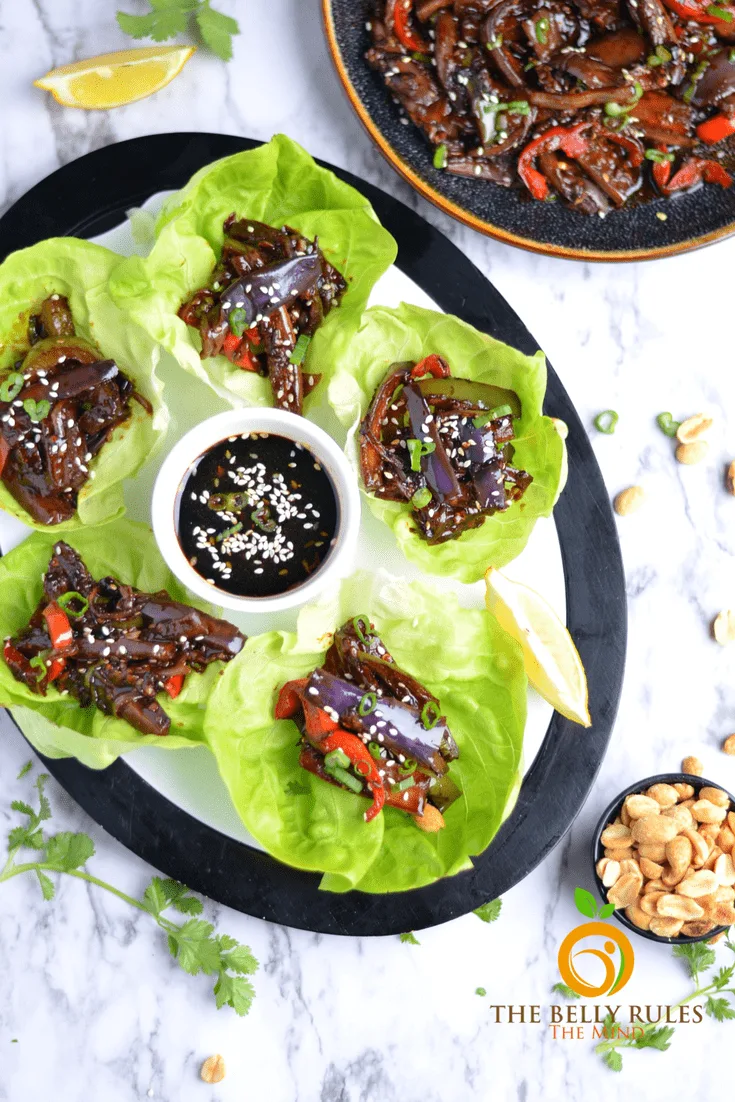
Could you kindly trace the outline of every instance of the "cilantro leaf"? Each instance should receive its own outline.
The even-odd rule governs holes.
[[[171,901],[176,910],[183,914],[192,915],[200,915],[203,910],[203,904],[198,898],[192,895],[182,895]]]
[[[142,15],[132,15],[121,11],[117,11],[117,21],[123,32],[134,38],[151,38],[159,43],[187,31],[190,13],[196,5],[188,0],[150,0],[152,12]]]
[[[721,990],[726,987],[732,978],[735,971],[735,964],[728,967],[723,966],[714,977],[710,981],[715,988],[715,990]]]
[[[162,886],[162,880],[158,877],[153,877],[150,884],[146,888],[143,896],[143,900],[150,912],[155,915],[159,915],[164,908],[169,904],[164,890]]]
[[[11,804],[11,809],[27,816],[32,819],[35,813],[29,804],[19,800],[14,800]]]
[[[420,942],[412,931],[407,932],[400,934],[400,942],[415,945],[420,945]]]
[[[224,61],[228,61],[233,57],[232,42],[232,36],[239,34],[239,26],[236,20],[211,8],[210,0],[203,0],[195,14],[195,19],[202,39],[209,49]]]
[[[252,974],[257,970],[258,964],[248,947],[241,945],[236,945],[236,947],[221,956],[222,964],[228,969],[239,974]]]
[[[715,963],[716,956],[714,950],[701,943],[696,943],[676,945],[673,949],[673,955],[686,961],[688,966],[690,977],[695,978],[699,972],[707,969]]]
[[[500,914],[502,906],[502,899],[496,899],[483,904],[472,912],[484,922],[488,923],[496,921]]]
[[[558,982],[553,985],[551,990],[559,994],[568,999],[579,999],[581,995],[563,982]]]
[[[705,1002],[705,1012],[711,1017],[720,1022],[735,1019],[735,1011],[730,1005],[726,998],[714,998],[710,995]]]
[[[55,894],[55,888],[53,882],[45,873],[38,869],[36,869],[36,873],[42,892],[44,900],[48,901],[52,900]]]
[[[634,1046],[639,1049],[646,1048],[654,1048],[660,1051],[666,1051],[670,1046],[670,1042],[674,1032],[674,1028],[669,1026],[664,1026],[645,1030],[643,1034],[639,1035],[634,1038]]]
[[[218,1010],[227,1004],[240,1016],[246,1015],[250,1010],[255,993],[252,985],[249,980],[241,976],[234,977],[221,973],[214,987],[215,1000]]]
[[[17,780],[21,779],[29,773],[33,766],[32,760],[30,760],[24,764],[16,778]]]
[[[81,867],[95,854],[95,847],[88,834],[80,833],[62,832],[50,837],[47,842],[45,863],[58,871],[70,871]]]
[[[607,1067],[616,1072],[621,1072],[623,1063],[622,1056],[617,1050],[608,1050],[603,1056],[603,1060]]]

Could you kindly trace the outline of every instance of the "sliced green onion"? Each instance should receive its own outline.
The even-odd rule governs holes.
[[[431,729],[438,723],[440,716],[440,711],[436,702],[430,700],[425,703],[422,709],[421,716],[421,722],[425,729]]]
[[[550,26],[549,18],[543,17],[536,22],[535,27],[535,31],[537,42],[543,45],[547,44],[548,33]]]
[[[503,38],[502,34],[498,34],[492,37],[486,44],[486,48],[491,51],[492,51],[501,47],[503,43]]]
[[[530,71],[536,67],[538,63],[536,60],[531,60],[524,65],[524,72]]]
[[[417,762],[413,759],[408,758],[405,762],[399,764],[399,771],[406,773],[413,773],[417,767]]]
[[[488,421],[496,420],[506,416],[512,415],[513,411],[511,406],[507,404],[504,404],[489,411],[486,416]]]
[[[346,753],[338,748],[325,754],[324,762],[324,766],[327,772],[332,772],[333,769],[338,767],[343,768],[347,768],[351,763],[350,759]]]
[[[658,415],[656,419],[658,426],[664,434],[670,437],[675,437],[681,422],[674,420],[671,412],[663,412]]]
[[[611,436],[614,432],[619,419],[619,414],[613,410],[607,410],[598,414],[594,420],[594,425],[597,431]]]
[[[32,399],[28,398],[23,401],[23,407],[33,422],[40,422],[49,414],[51,407],[50,403],[47,399],[42,399],[37,402]]]
[[[38,654],[30,659],[30,666],[38,671],[37,676],[37,680],[41,680],[47,676],[48,670],[45,657],[41,654]]]
[[[691,102],[697,83],[709,65],[709,61],[706,59],[700,62],[692,75],[691,82],[684,93],[682,99],[688,104]]]
[[[735,63],[735,48],[731,48],[729,52],[728,57],[729,62],[731,63]]]
[[[238,337],[242,337],[245,331],[248,327],[248,320],[246,310],[242,307],[236,307],[230,311],[228,318],[229,327],[232,334]]]
[[[277,523],[271,517],[267,507],[263,502],[259,507],[251,512],[250,518],[253,523],[264,532],[273,532],[277,527]]]
[[[215,537],[215,542],[222,542],[229,536],[235,534],[243,528],[243,522],[238,522],[238,523],[224,530]]]
[[[650,67],[657,67],[672,60],[672,53],[662,45],[658,45],[655,49],[655,52],[647,58],[647,65]]]
[[[412,777],[407,777],[396,783],[391,786],[391,793],[401,793],[414,786],[414,781]]]
[[[442,169],[446,167],[447,161],[447,147],[445,144],[441,144],[435,149],[433,157],[433,164],[436,169]]]
[[[432,497],[432,491],[427,487],[423,487],[414,493],[411,499],[411,504],[414,508],[419,509],[428,505]]]
[[[24,377],[21,373],[15,372],[11,372],[4,380],[0,386],[0,399],[5,402],[9,402],[15,399],[22,389],[25,381]]]
[[[412,59],[421,62],[426,63],[430,63],[431,59],[429,55],[416,51],[411,53]]]
[[[358,706],[358,713],[362,718],[374,712],[377,706],[377,696],[374,692],[370,692],[363,695]]]
[[[66,612],[70,615],[76,618],[81,618],[87,611],[89,607],[89,600],[77,591],[68,591],[58,597],[56,603]],[[72,600],[78,602],[82,605],[81,609],[70,608]]]
[[[371,741],[368,745],[368,750],[370,754],[374,759],[379,760],[381,759],[383,755],[381,746],[377,742]]]
[[[530,112],[530,106],[528,101],[520,100],[503,104],[502,106],[505,111],[510,114],[521,115],[527,116]]]
[[[651,148],[650,148],[645,151],[645,158],[656,163],[665,163],[674,161],[674,154],[670,152],[665,152]]]
[[[705,10],[707,14],[714,17],[729,23],[733,21],[733,12],[716,4],[709,4]]]
[[[369,617],[361,615],[353,618],[352,623],[353,628],[360,642],[367,646],[368,638],[371,634]]]
[[[211,495],[207,501],[207,505],[211,510],[216,511],[238,512],[250,504],[250,499],[248,494],[244,492],[235,492],[227,494],[221,494]]]
[[[352,791],[357,794],[361,793],[363,789],[363,782],[354,776],[345,769],[336,766],[330,771],[330,775]]]
[[[417,473],[421,468],[421,458],[425,455],[432,454],[436,449],[436,444],[432,441],[423,441],[415,439],[410,439],[407,443],[410,459],[411,469]]]
[[[295,365],[300,365],[303,361],[306,355],[308,347],[312,338],[305,334],[301,334],[298,338],[288,362]]]

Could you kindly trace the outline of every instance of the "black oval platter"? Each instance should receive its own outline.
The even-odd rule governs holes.
[[[624,577],[616,529],[606,490],[584,428],[554,370],[550,366],[545,411],[568,423],[569,482],[554,512],[565,576],[568,624],[587,671],[594,724],[587,732],[555,712],[541,747],[524,780],[516,806],[488,849],[474,861],[474,869],[418,890],[379,896],[358,893],[336,894],[319,891],[319,875],[292,869],[262,852],[218,832],[170,802],[121,759],[103,771],[90,770],[73,759],[45,760],[45,767],[93,819],[118,840],[163,873],[228,906],[263,919],[316,932],[368,936],[393,934],[438,924],[464,914],[501,895],[531,871],[559,843],[583,805],[604,756],[616,714],[622,682],[626,639],[626,606]],[[159,191],[180,188],[197,169],[219,158],[261,144],[245,138],[202,133],[170,133],[133,139],[97,150],[57,170],[22,197],[0,218],[0,257],[53,235],[96,236],[122,222],[126,211]],[[446,311],[531,355],[538,349],[535,340],[494,287],[450,241],[405,205],[347,172],[325,165],[368,197],[381,221],[398,241],[398,266]]]

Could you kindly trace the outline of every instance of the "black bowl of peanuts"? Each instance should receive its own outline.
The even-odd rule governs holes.
[[[626,788],[607,808],[598,823],[593,842],[593,857],[597,887],[603,901],[615,904],[615,917],[630,930],[651,940],[672,944],[711,940],[725,931],[735,920],[735,798],[720,786],[692,773],[669,773],[649,777]]]

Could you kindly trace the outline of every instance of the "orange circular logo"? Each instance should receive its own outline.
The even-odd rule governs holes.
[[[613,994],[621,990],[629,980],[634,967],[634,952],[630,941],[623,932],[602,921],[590,921],[574,928],[565,938],[560,947],[558,957],[558,967],[564,982],[581,996],[594,997]],[[593,956],[604,964],[604,980],[596,985],[585,980],[576,967],[575,960],[586,955]],[[580,942],[591,937],[604,937],[603,948],[590,947],[574,950]]]

